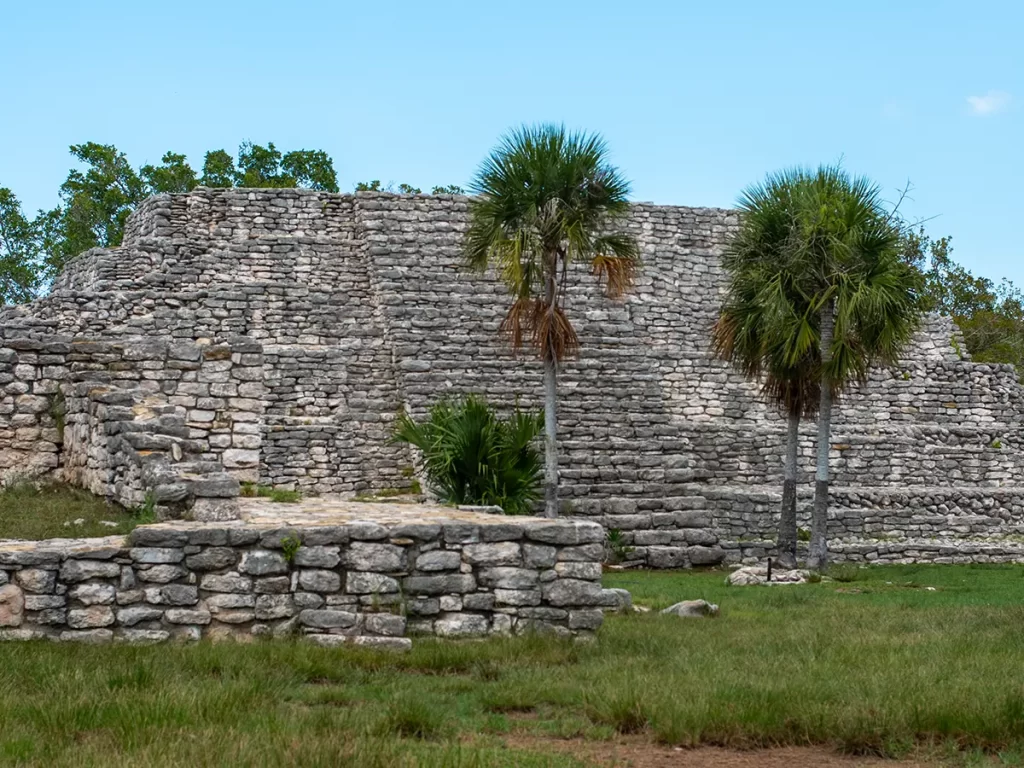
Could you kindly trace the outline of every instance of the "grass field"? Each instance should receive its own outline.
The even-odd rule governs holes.
[[[0,490],[0,539],[30,539],[95,537],[127,533],[140,523],[149,521],[144,511],[130,512],[84,490],[49,481],[30,482],[26,481]]]
[[[614,740],[624,733],[655,745],[717,745],[744,749],[783,745],[823,745],[836,752],[894,757],[926,755],[938,765],[1023,765],[1024,738],[1024,567],[921,566],[842,570],[839,582],[783,587],[725,588],[721,572],[608,573],[606,584],[630,588],[638,602],[656,609],[681,599],[702,597],[722,605],[718,619],[684,620],[650,613],[609,618],[596,644],[582,645],[540,638],[455,643],[421,639],[408,655],[314,648],[298,643],[141,648],[0,644],[0,765],[90,766],[243,765],[588,766],[580,751],[551,749],[555,739]]]

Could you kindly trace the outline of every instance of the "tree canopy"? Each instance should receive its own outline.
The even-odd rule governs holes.
[[[158,164],[147,163],[136,169],[124,154],[113,145],[88,142],[69,147],[76,164],[58,190],[59,204],[51,210],[39,211],[34,219],[26,216],[19,201],[11,190],[0,186],[0,305],[26,302],[41,293],[69,259],[89,249],[115,247],[122,242],[126,220],[139,203],[153,194],[189,192],[199,185],[214,188],[302,188],[330,192],[339,192],[337,175],[332,158],[325,151],[301,149],[283,152],[272,141],[264,145],[242,142],[235,156],[223,148],[205,152],[200,172],[193,168],[184,154],[166,151]],[[416,195],[422,190],[407,184],[386,185],[376,181],[357,185],[356,190],[379,190]],[[463,194],[461,187],[452,185],[432,188],[432,194]]]
[[[905,229],[902,246],[905,259],[923,274],[922,300],[924,309],[953,319],[963,334],[967,350],[973,360],[984,363],[1010,363],[1017,367],[1018,375],[1024,375],[1024,293],[1012,281],[1005,279],[998,282],[976,275],[953,259],[951,237],[932,238],[921,227]]]

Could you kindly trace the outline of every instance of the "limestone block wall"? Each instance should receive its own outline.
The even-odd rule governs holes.
[[[46,638],[63,641],[144,643],[210,638],[299,635],[326,646],[346,643],[399,648],[409,647],[406,635],[427,634],[449,637],[521,634],[539,632],[586,637],[602,625],[602,607],[616,602],[600,585],[604,531],[594,523],[521,519],[507,524],[500,519],[435,518],[385,524],[368,520],[290,527],[279,525],[177,523],[139,527],[129,537],[35,542],[0,541],[0,640]]]
[[[54,335],[85,342],[137,339],[215,346],[243,336],[252,347],[234,365],[251,377],[237,383],[237,395],[215,393],[213,380],[208,394],[174,391],[175,407],[204,411],[200,398],[221,398],[225,413],[239,411],[250,425],[210,435],[201,459],[239,476],[314,493],[358,493],[402,486],[414,456],[387,440],[398,410],[421,415],[441,396],[478,392],[501,406],[538,407],[542,391],[540,365],[527,353],[517,358],[497,331],[509,300],[496,275],[467,273],[460,248],[468,222],[468,199],[454,196],[336,195],[300,190],[196,190],[189,194],[154,196],[131,217],[120,249],[90,251],[72,262],[49,296],[24,307],[0,309],[6,337],[46,342]],[[758,387],[711,357],[707,341],[726,284],[719,259],[739,220],[735,211],[636,204],[625,224],[639,242],[645,264],[632,294],[619,301],[605,298],[584,265],[576,265],[566,303],[582,340],[582,354],[560,370],[560,467],[566,511],[619,528],[639,553],[662,546],[658,561],[687,564],[697,536],[684,525],[670,531],[663,522],[679,512],[705,510],[704,541],[738,542],[733,517],[748,501],[722,502],[744,492],[752,500],[781,483],[784,421],[758,398]],[[832,447],[837,490],[921,487],[950,495],[981,488],[1013,489],[1021,483],[1021,388],[1012,369],[962,360],[963,345],[949,319],[929,318],[901,364],[872,374],[868,382],[844,398],[836,413]],[[64,458],[47,454],[47,416],[27,414],[35,384],[17,378],[22,353],[9,347],[0,352],[0,467],[50,469]],[[815,432],[809,423],[802,432],[800,478],[811,481]],[[847,509],[870,529],[876,509],[856,494]],[[766,507],[759,513],[770,530],[772,515]],[[911,508],[886,513],[901,521]],[[40,393],[50,385],[39,368]]]
[[[60,422],[61,403],[60,386],[67,373],[65,361],[68,345],[63,340],[31,338],[10,338],[0,327],[0,482],[11,476],[37,476],[56,470],[59,465],[59,453],[62,441]]]

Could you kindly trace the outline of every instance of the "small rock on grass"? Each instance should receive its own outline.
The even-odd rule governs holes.
[[[793,584],[807,583],[810,571],[800,570],[783,570],[773,569],[770,582],[767,577],[768,571],[767,566],[753,566],[740,568],[730,574],[726,580],[726,585],[735,586]]]
[[[662,615],[673,615],[683,618],[712,618],[717,617],[719,613],[719,609],[718,605],[709,603],[702,599],[697,600],[681,601],[661,611]]]

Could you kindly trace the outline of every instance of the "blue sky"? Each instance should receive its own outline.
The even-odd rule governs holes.
[[[67,145],[87,141],[116,144],[138,167],[170,149],[186,153],[197,168],[205,150],[273,140],[280,149],[321,148],[333,156],[343,191],[362,180],[464,185],[501,133],[520,122],[556,121],[604,133],[638,200],[669,204],[730,206],[744,186],[781,167],[842,159],[849,170],[873,177],[893,199],[908,179],[915,187],[905,209],[937,235],[953,235],[955,256],[977,273],[1024,282],[1020,207],[1012,191],[1024,174],[1024,4],[1009,2],[711,2],[404,2],[148,2],[4,0],[0,24],[0,185],[12,188],[29,210],[51,206],[71,164]]]

